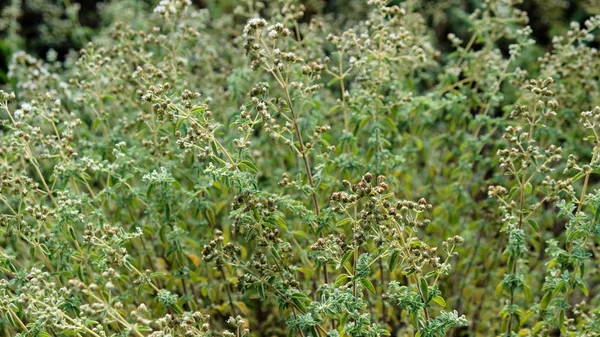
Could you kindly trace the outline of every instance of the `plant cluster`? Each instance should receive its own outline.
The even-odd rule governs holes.
[[[524,4],[516,0],[441,1],[435,9],[421,1],[356,0],[331,9],[325,0],[210,1],[203,7],[189,0],[107,1],[97,5],[97,28],[85,26],[77,2],[36,0],[14,1],[2,8],[0,33],[11,59],[0,94],[0,332],[4,336],[180,337],[187,336],[299,336],[303,337],[384,336],[600,336],[600,65],[600,17],[593,1],[581,2],[582,22],[554,26],[551,41],[542,51]],[[44,12],[37,40],[29,37],[19,18],[30,12]],[[540,20],[548,25],[567,11],[562,1],[538,3],[550,9]],[[440,38],[435,28],[450,21],[448,33]],[[52,48],[66,44],[82,48],[61,53]],[[52,47],[37,56],[29,48],[40,45]]]

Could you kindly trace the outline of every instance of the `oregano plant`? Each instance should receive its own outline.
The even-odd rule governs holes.
[[[593,1],[446,0],[442,1],[351,0],[347,1],[297,0],[174,0],[85,2],[42,0],[0,3],[0,336],[182,337],[187,336],[413,337],[472,336],[600,336],[600,153],[600,57],[600,7]]]

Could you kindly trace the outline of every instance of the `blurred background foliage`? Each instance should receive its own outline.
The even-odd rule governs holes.
[[[0,27],[0,80],[7,81],[6,73],[12,53],[18,50],[23,50],[37,57],[45,57],[50,49],[56,52],[58,60],[63,60],[70,50],[78,50],[93,36],[95,32],[108,24],[111,19],[118,20],[118,17],[103,17],[100,9],[111,1],[92,1],[4,0],[0,5],[1,16]],[[567,31],[572,21],[582,23],[591,16],[600,13],[600,7],[597,0],[526,0],[516,7],[529,13],[533,36],[536,41],[536,50],[531,50],[531,61],[550,47],[552,36],[560,35]],[[436,49],[449,53],[452,49],[447,37],[448,33],[453,33],[463,40],[468,40],[470,26],[467,17],[475,8],[480,8],[484,0],[433,0],[409,1],[414,3],[415,9],[424,16],[428,26],[435,32]],[[301,1],[307,8],[303,21],[310,22],[311,15],[328,14],[343,26],[350,26],[357,21],[366,18],[367,8],[363,0],[309,0]],[[240,1],[237,0],[193,0],[194,7],[209,9],[212,17],[231,14]],[[154,7],[159,1],[138,1],[139,11]],[[400,5],[405,1],[393,0],[390,5]],[[529,62],[530,66],[535,70],[536,62]],[[239,16],[240,23],[245,23],[245,18]],[[507,53],[508,42],[503,47]]]

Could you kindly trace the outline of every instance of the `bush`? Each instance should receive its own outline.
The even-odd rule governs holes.
[[[581,2],[576,12],[582,20],[565,27],[551,20],[565,16],[566,7],[556,3],[553,11],[535,14],[556,33],[546,46],[536,41],[527,13],[516,0],[440,1],[435,8],[422,1],[389,2],[384,0],[338,2],[308,1],[208,1],[204,9],[188,0],[164,0],[152,5],[130,0],[99,3],[93,26],[78,21],[78,3],[34,1],[26,5],[17,0],[3,10],[4,50],[11,59],[0,101],[0,313],[0,330],[4,336],[388,336],[598,336],[600,332],[600,179],[600,52],[600,17],[594,1]],[[23,11],[45,11],[43,35],[26,37],[18,20]],[[51,43],[84,47],[77,52],[56,52]],[[435,31],[443,25],[449,31],[446,38]]]

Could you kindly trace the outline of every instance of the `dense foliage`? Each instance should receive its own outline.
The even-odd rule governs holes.
[[[0,104],[0,336],[302,336],[600,336],[600,58],[600,5],[594,0],[577,2],[576,11],[565,1],[534,1],[536,18],[552,37],[543,43],[523,4],[515,0],[459,1],[319,1],[276,0],[210,1],[198,5],[185,0],[99,2],[95,17],[81,14],[81,5],[67,1],[12,1],[2,7],[0,46],[8,62]],[[582,22],[562,24],[569,12]],[[38,19],[35,25],[22,25],[24,15]]]

